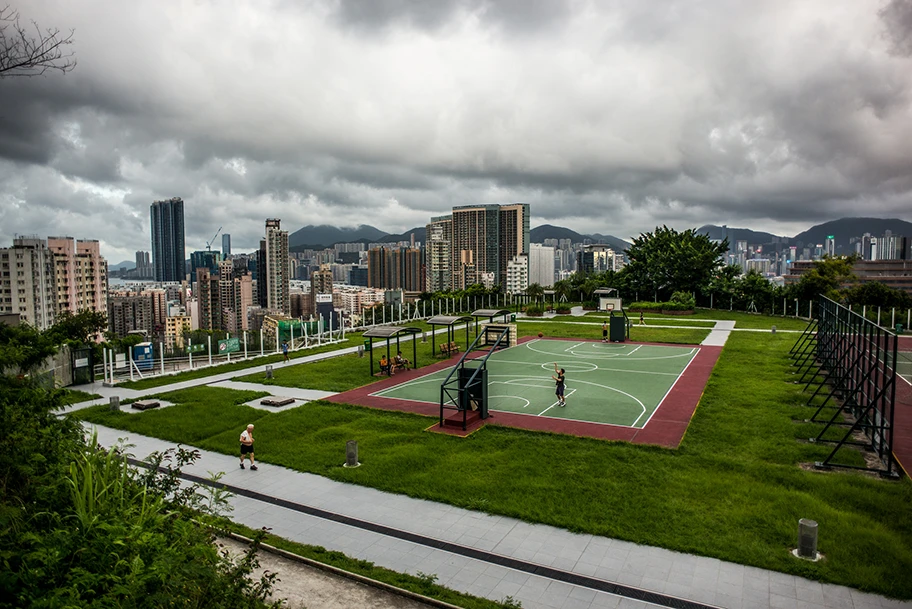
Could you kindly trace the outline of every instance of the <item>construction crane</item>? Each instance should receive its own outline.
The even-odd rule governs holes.
[[[218,236],[220,232],[222,229],[221,225],[216,232],[216,233],[210,241],[206,243],[207,251],[211,251],[211,244],[216,241],[215,240]]]

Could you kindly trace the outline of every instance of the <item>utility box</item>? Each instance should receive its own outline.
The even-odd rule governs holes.
[[[625,342],[626,338],[626,322],[624,317],[619,315],[612,315],[609,321],[609,340],[612,342]]]

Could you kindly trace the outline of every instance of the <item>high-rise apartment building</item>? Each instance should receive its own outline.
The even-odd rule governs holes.
[[[248,329],[248,322],[247,311],[253,305],[252,286],[252,279],[247,269],[241,270],[234,266],[231,261],[222,261],[219,266],[218,294],[221,318],[220,323],[220,328],[232,334],[238,334]]]
[[[263,266],[259,267],[258,260],[258,294],[265,295],[265,307],[270,310],[290,315],[290,269],[288,231],[281,230],[280,219],[266,219],[266,236],[261,242],[261,253]],[[264,282],[262,288],[259,282]]]
[[[517,254],[508,262],[507,267],[504,285],[504,291],[509,294],[519,294],[524,293],[529,284],[529,265],[528,256],[523,254]]]
[[[608,271],[615,271],[619,270],[619,266],[616,253],[609,245],[599,244],[594,244],[590,245],[584,245],[577,255],[577,272],[585,274]]]
[[[34,237],[21,237],[14,239],[12,248],[0,248],[0,313],[9,314],[18,314],[22,320],[41,330],[49,329],[56,321],[57,309],[56,276],[55,256],[44,240]]]
[[[453,287],[453,275],[451,267],[453,263],[451,249],[453,220],[451,216],[431,217],[431,221],[426,227],[426,243],[425,247],[426,257],[426,290],[430,292],[450,291]]]
[[[231,255],[231,235],[226,233],[222,235],[222,255],[224,259]]]
[[[176,197],[166,200],[153,202],[150,209],[151,213],[152,254],[155,282],[178,282],[186,280],[185,265],[185,243],[184,204],[181,198]]]
[[[109,329],[116,337],[123,337],[132,332],[142,331],[147,337],[151,335],[153,328],[152,298],[148,296],[134,295],[136,296],[116,296],[109,299],[107,308]]]
[[[329,265],[325,264],[312,273],[310,282],[311,284],[311,299],[312,313],[317,314],[317,306],[321,299],[316,296],[321,295],[332,295],[333,291],[333,275]]]
[[[530,208],[528,204],[512,204],[508,205],[483,205],[454,207],[451,214],[452,224],[450,244],[450,271],[453,289],[461,289],[474,283],[492,283],[504,289],[508,264],[517,254],[529,254],[529,236]],[[444,227],[445,219],[437,218],[438,222]],[[445,234],[445,227],[439,232]]]
[[[554,284],[555,264],[555,251],[554,247],[547,247],[540,244],[530,244],[529,259],[529,275],[528,280],[529,284],[537,284],[543,287],[550,287]]]
[[[395,248],[375,247],[368,252],[368,287],[388,289],[402,289],[410,291],[424,291],[423,271],[421,261],[422,257],[420,249],[403,247]]]
[[[190,253],[190,267],[191,283],[197,282],[197,270],[201,268],[209,269],[210,275],[218,273],[219,264],[222,260],[221,253],[217,251],[197,250]]]
[[[107,312],[107,263],[100,253],[100,243],[96,240],[76,240],[71,237],[49,237],[47,241],[49,249],[54,253],[56,282],[57,304],[58,313],[67,310],[74,314],[84,310],[102,313]]]

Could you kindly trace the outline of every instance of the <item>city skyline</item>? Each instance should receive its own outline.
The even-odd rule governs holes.
[[[106,259],[127,260],[148,247],[150,202],[177,196],[185,199],[186,251],[202,250],[222,225],[236,251],[255,251],[264,217],[281,217],[290,231],[306,225],[373,226],[393,234],[423,225],[455,206],[530,203],[533,225],[550,224],[627,239],[664,224],[680,230],[716,223],[790,236],[821,222],[851,216],[895,217],[912,222],[912,41],[907,0],[774,2],[753,6],[711,1],[697,8],[675,1],[639,6],[576,2],[525,3],[472,0],[414,4],[368,3],[248,4],[229,11],[214,4],[170,5],[92,0],[75,6],[39,0],[15,5],[23,19],[74,33],[77,69],[65,75],[0,80],[0,241],[8,243],[18,234],[68,234],[100,240]]]

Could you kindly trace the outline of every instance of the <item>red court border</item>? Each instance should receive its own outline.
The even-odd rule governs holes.
[[[721,346],[677,345],[657,343],[631,343],[636,344],[697,348],[698,352],[644,427],[639,428],[526,415],[497,411],[492,413],[487,420],[475,423],[469,431],[484,425],[496,425],[521,429],[558,433],[602,439],[677,448],[681,443],[714,366],[722,350]],[[371,384],[326,398],[330,402],[351,404],[379,409],[410,412],[439,418],[440,404],[402,400],[370,395],[386,388],[453,366],[460,356],[455,355],[447,359],[415,370],[403,371],[393,376]],[[518,344],[534,340],[533,336],[519,339]],[[579,338],[555,339],[548,339],[581,342]],[[468,357],[481,357],[484,352],[478,352]],[[601,342],[595,340],[583,342]]]

